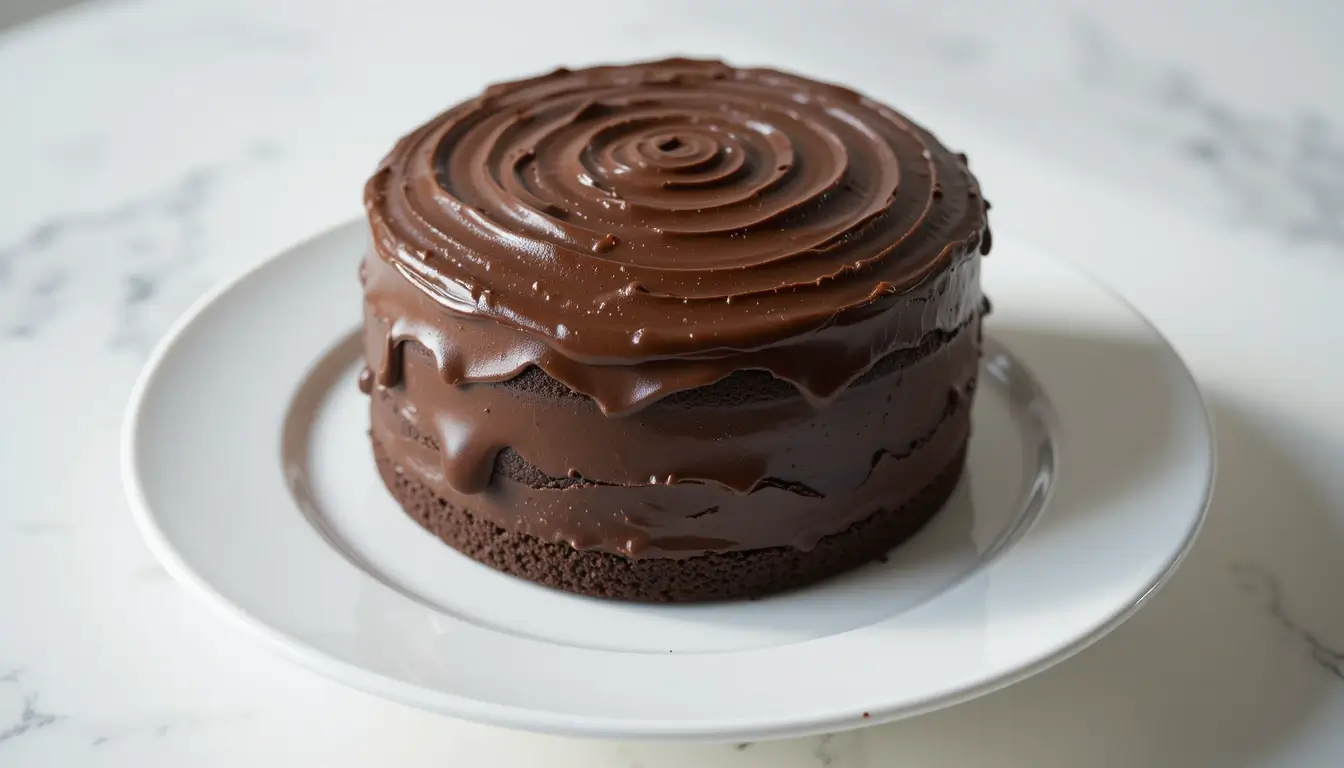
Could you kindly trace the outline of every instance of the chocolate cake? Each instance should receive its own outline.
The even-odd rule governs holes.
[[[371,446],[384,482],[407,513],[446,543],[486,565],[545,585],[589,595],[643,601],[695,601],[755,597],[803,585],[875,559],[919,529],[945,503],[963,470],[980,349],[980,259],[991,247],[985,203],[964,159],[893,109],[841,87],[767,69],[739,69],[714,61],[677,59],[555,73],[498,85],[428,121],[398,143],[365,187],[373,246],[363,262],[367,368],[360,384],[371,396]]]

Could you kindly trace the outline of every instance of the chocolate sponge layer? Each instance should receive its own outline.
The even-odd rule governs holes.
[[[841,532],[825,537],[810,551],[781,547],[701,555],[687,559],[644,558],[632,559],[605,552],[578,550],[564,542],[548,542],[524,533],[504,529],[436,495],[422,480],[392,462],[376,438],[372,445],[382,479],[401,506],[416,522],[465,555],[503,572],[558,589],[596,597],[645,602],[703,602],[760,597],[810,584],[873,560],[913,535],[941,508],[954,489],[965,465],[963,450],[920,492],[903,505],[881,510]]]

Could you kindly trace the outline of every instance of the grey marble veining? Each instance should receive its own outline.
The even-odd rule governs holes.
[[[0,698],[12,697],[19,705],[20,710],[16,718],[7,723],[0,721],[0,765],[8,765],[4,759],[7,743],[58,724],[66,725],[75,732],[96,734],[89,739],[90,746],[97,747],[129,739],[162,739],[173,734],[186,733],[205,728],[223,727],[244,724],[256,718],[252,711],[216,712],[189,715],[173,714],[154,720],[139,718],[117,723],[93,721],[79,722],[64,714],[58,714],[41,705],[39,693],[25,685],[26,676],[24,668],[12,668],[0,675]]]
[[[1279,581],[1273,574],[1256,565],[1243,563],[1232,566],[1232,571],[1242,590],[1262,601],[1270,616],[1286,631],[1296,638],[1309,652],[1313,662],[1339,680],[1344,681],[1344,646],[1335,646],[1329,643],[1287,610]]]
[[[229,174],[276,157],[278,150],[272,143],[258,142],[241,159],[192,168],[170,184],[97,210],[60,212],[37,224],[15,242],[0,246],[0,340],[25,341],[38,339],[69,310],[102,315],[92,327],[105,329],[103,341],[111,348],[144,355],[174,315],[209,284],[201,268],[206,211],[223,179]]]
[[[826,734],[817,738],[813,754],[819,766],[832,766],[835,761],[835,756],[831,750],[831,744],[835,737],[835,734]]]
[[[1344,132],[1327,117],[1306,107],[1281,113],[1263,111],[1251,103],[1235,102],[1218,95],[1188,69],[1146,58],[1117,42],[1094,20],[1082,15],[1071,25],[1078,63],[1073,73],[1082,88],[1104,92],[1119,102],[1116,111],[1122,120],[1130,121],[1140,145],[1159,149],[1167,161],[1186,164],[1207,181],[1209,191],[1219,198],[1220,215],[1228,225],[1258,227],[1271,230],[1294,242],[1311,242],[1344,249]]]
[[[8,741],[17,738],[26,734],[52,725],[61,720],[61,716],[43,711],[37,710],[37,697],[34,693],[24,697],[23,711],[18,722],[7,728],[0,731],[0,749]]]
[[[38,703],[38,693],[31,691],[21,691],[23,669],[13,669],[0,676],[0,686],[21,690],[19,694],[22,702],[22,708],[16,721],[8,725],[0,723],[0,755],[2,755],[7,743],[30,733],[51,726],[64,719],[63,716],[40,709]]]
[[[158,721],[143,720],[117,725],[106,724],[86,730],[96,734],[89,741],[90,747],[99,747],[132,740],[155,741],[177,736],[186,736],[198,730],[244,725],[254,720],[256,716],[254,712],[223,712],[197,716],[174,715]]]

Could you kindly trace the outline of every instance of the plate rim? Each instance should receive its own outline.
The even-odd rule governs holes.
[[[1208,401],[1192,371],[1167,337],[1126,298],[1074,261],[1035,247],[1031,241],[1007,229],[1010,239],[1062,266],[1114,300],[1161,343],[1197,404],[1208,457],[1199,509],[1173,555],[1141,592],[1088,632],[1043,652],[1040,658],[997,675],[986,676],[919,701],[851,715],[770,717],[761,722],[700,720],[614,719],[604,716],[570,714],[487,701],[386,676],[330,654],[262,620],[226,596],[188,564],[160,526],[143,485],[136,446],[138,426],[148,403],[146,394],[188,329],[224,295],[302,250],[318,247],[324,239],[338,240],[365,225],[357,216],[294,242],[245,267],[201,294],[158,340],[135,380],[125,411],[119,437],[121,479],[134,522],[149,549],[169,574],[215,612],[293,663],[365,693],[445,715],[489,725],[557,735],[628,740],[726,742],[801,737],[885,723],[942,709],[997,691],[1053,667],[1091,646],[1136,613],[1167,583],[1187,557],[1207,519],[1217,472],[1217,445]]]

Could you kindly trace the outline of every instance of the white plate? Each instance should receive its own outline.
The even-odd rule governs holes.
[[[182,583],[296,662],[367,692],[463,718],[538,731],[617,738],[746,740],[838,730],[917,714],[977,696],[1039,671],[1088,645],[1122,621],[1169,575],[1196,536],[1210,490],[1213,461],[1209,427],[1196,385],[1171,348],[1124,302],[1067,266],[1001,236],[985,266],[986,291],[994,301],[967,473],[947,509],[885,562],[802,591],[760,601],[703,606],[641,606],[605,602],[556,592],[491,571],[442,545],[401,512],[378,480],[367,442],[367,402],[355,386],[362,295],[354,272],[367,238],[361,223],[350,223],[277,256],[203,299],[162,343],[135,389],[124,432],[124,478],[138,524],[154,552]]]

